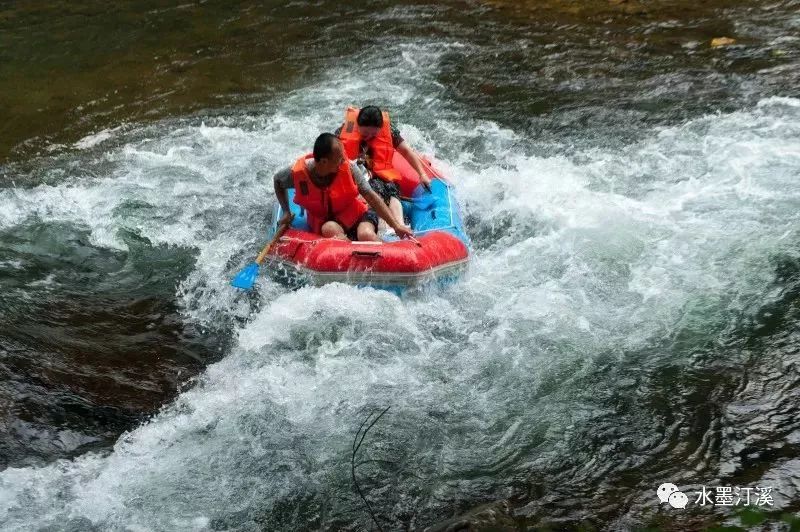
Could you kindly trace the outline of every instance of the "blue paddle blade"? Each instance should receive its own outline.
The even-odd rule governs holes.
[[[259,266],[255,261],[240,271],[234,279],[232,280],[231,285],[237,288],[248,290],[252,288],[259,273]]]

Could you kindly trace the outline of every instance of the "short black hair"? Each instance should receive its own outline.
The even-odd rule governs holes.
[[[383,123],[382,111],[377,106],[371,105],[370,106],[366,106],[361,109],[357,117],[357,123],[359,126],[370,127],[382,127]]]
[[[329,157],[336,142],[338,142],[338,138],[334,135],[326,132],[319,135],[315,141],[313,151],[314,160],[319,161],[324,158]]]

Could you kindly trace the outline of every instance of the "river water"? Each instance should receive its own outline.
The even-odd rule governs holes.
[[[359,448],[357,478],[382,530],[421,529],[487,503],[506,501],[506,511],[486,526],[627,530],[653,526],[683,531],[729,521],[731,508],[690,506],[683,513],[658,504],[654,489],[667,481],[692,494],[703,486],[771,486],[776,513],[800,511],[800,305],[800,188],[800,5],[797,1],[688,3],[586,2],[296,2],[284,4],[159,3],[0,5],[2,150],[0,205],[0,527],[4,530],[357,530],[377,528],[351,480],[352,441],[366,417],[389,407]],[[271,175],[308,149],[317,133],[337,126],[347,103],[375,103],[390,108],[405,138],[420,151],[433,153],[456,184],[475,254],[467,276],[448,289],[404,297],[337,284],[293,290],[263,278],[250,296],[233,291],[227,282],[262,246],[272,204]],[[712,37],[735,37],[731,46],[710,47]]]

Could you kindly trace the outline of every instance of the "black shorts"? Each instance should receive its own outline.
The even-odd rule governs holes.
[[[396,183],[383,181],[382,179],[374,177],[369,180],[370,187],[383,199],[388,207],[391,198],[395,197],[400,201],[400,190]]]
[[[370,208],[362,215],[361,219],[357,222],[350,228],[346,232],[346,236],[351,240],[357,240],[357,230],[359,225],[364,222],[368,222],[372,223],[377,234],[378,228],[379,218],[376,212]]]

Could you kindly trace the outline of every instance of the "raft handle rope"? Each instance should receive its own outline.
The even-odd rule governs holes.
[[[381,256],[381,252],[377,250],[353,250],[351,254],[353,256],[362,257],[377,258]]]

